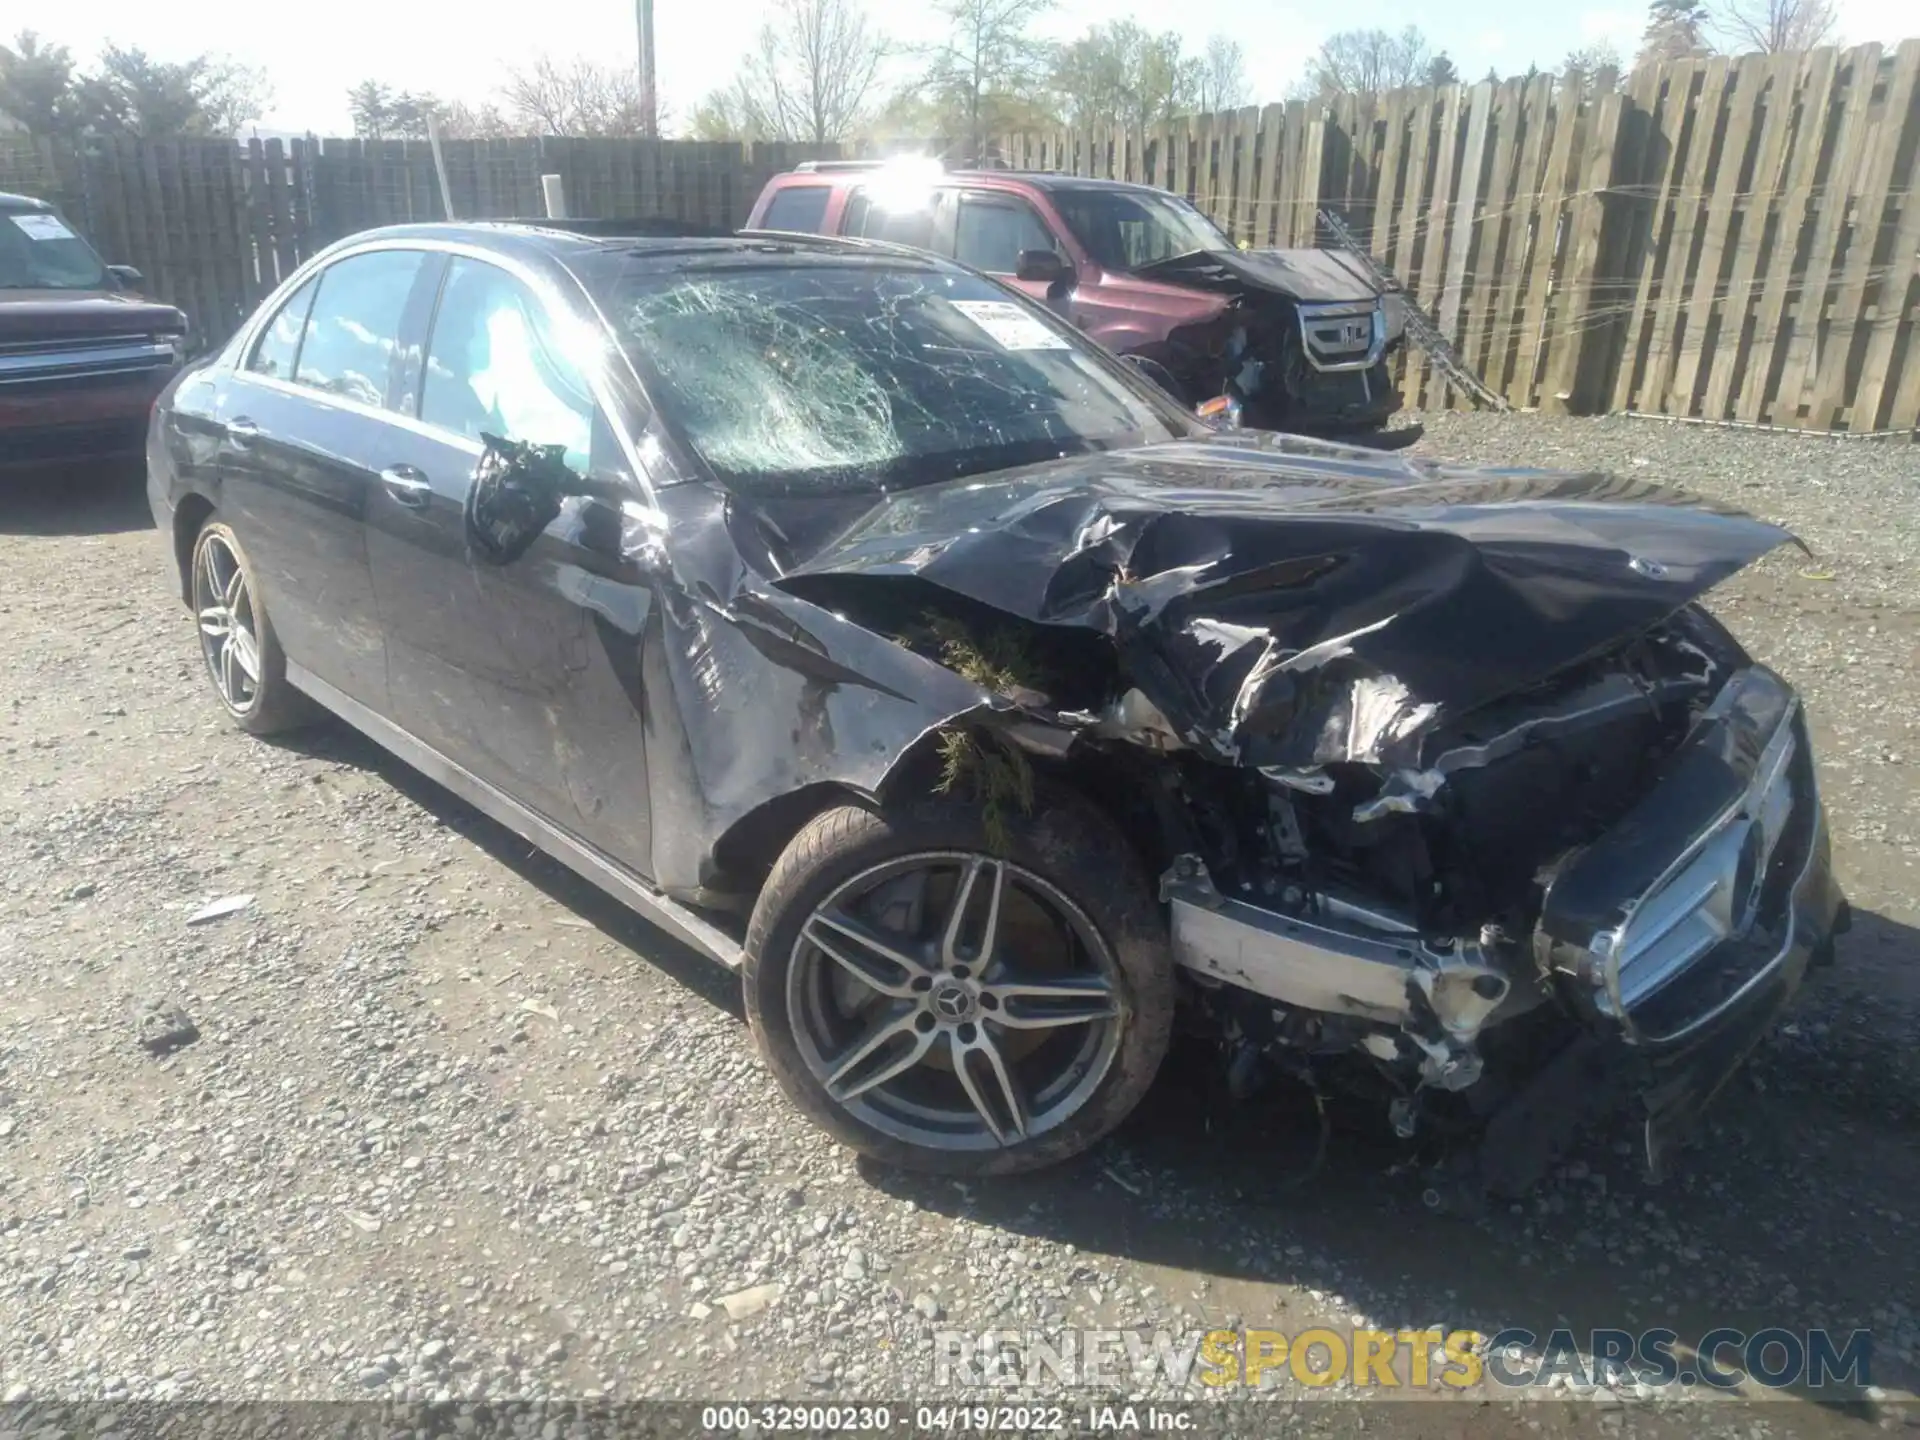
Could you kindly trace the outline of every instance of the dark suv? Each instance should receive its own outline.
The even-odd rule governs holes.
[[[947,171],[932,160],[810,162],[768,181],[751,214],[747,228],[880,239],[948,255],[1039,298],[1118,354],[1135,357],[1190,405],[1225,397],[1253,428],[1332,431],[1378,427],[1400,407],[1386,361],[1402,339],[1400,298],[1381,295],[1361,268],[1337,253],[1318,250],[1242,250],[1187,200],[1151,187],[1062,175],[996,171]]]
[[[142,278],[128,267],[108,266],[50,204],[30,197],[0,193],[0,473],[62,464],[136,458],[142,455],[150,406],[180,366],[186,350],[187,321],[180,309],[144,300],[134,290]]]

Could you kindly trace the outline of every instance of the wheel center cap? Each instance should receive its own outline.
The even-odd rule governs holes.
[[[929,994],[930,1005],[935,1014],[946,1021],[954,1023],[964,1021],[972,1016],[976,1007],[976,1001],[970,990],[959,981],[946,980],[937,984]]]

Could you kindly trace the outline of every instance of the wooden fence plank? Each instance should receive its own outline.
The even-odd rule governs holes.
[[[1698,254],[1690,263],[1691,283],[1683,312],[1684,324],[1674,376],[1663,407],[1667,413],[1684,416],[1694,414],[1702,360],[1722,330],[1722,274],[1728,232],[1748,168],[1748,153],[1771,57],[1754,54],[1739,57],[1734,64],[1727,91],[1724,134],[1708,163],[1705,217]]]
[[[1464,364],[1496,390],[1500,382],[1487,376],[1486,367],[1497,318],[1496,297],[1506,294],[1507,245],[1518,183],[1516,155],[1523,122],[1522,105],[1526,90],[1523,80],[1513,79],[1496,86],[1489,109],[1488,125],[1494,140],[1476,224],[1478,233],[1469,260],[1471,292],[1466,302],[1467,332],[1461,353]]]
[[[1414,271],[1418,278],[1416,293],[1430,314],[1436,311],[1443,297],[1459,142],[1459,101],[1465,90],[1456,85],[1427,89],[1431,181],[1415,252]],[[1420,394],[1422,408],[1436,408],[1443,402],[1440,375],[1424,352],[1408,353],[1409,397]]]
[[[1720,138],[1723,100],[1733,67],[1729,58],[1718,55],[1707,61],[1696,104],[1691,106],[1682,146],[1685,152],[1684,176],[1672,198],[1674,221],[1658,279],[1647,379],[1637,401],[1641,409],[1664,412],[1678,363],[1679,342],[1686,322],[1687,278],[1695,259],[1694,239],[1705,208],[1708,183]]]
[[[1732,240],[1732,258],[1727,273],[1722,318],[1708,368],[1708,376],[1699,414],[1708,419],[1726,419],[1736,380],[1752,350],[1758,267],[1764,240],[1784,182],[1787,140],[1792,128],[1795,95],[1810,73],[1811,54],[1771,57],[1766,64],[1755,100],[1766,110],[1755,160],[1732,218],[1738,237]]]
[[[1473,254],[1475,237],[1474,218],[1483,208],[1483,172],[1487,167],[1487,142],[1495,101],[1496,85],[1484,81],[1463,91],[1466,107],[1466,132],[1460,173],[1448,226],[1450,239],[1438,316],[1441,333],[1457,345],[1463,338],[1460,332],[1461,314],[1469,279],[1468,266]]]
[[[1860,323],[1870,271],[1884,232],[1890,230],[1889,208],[1895,201],[1890,193],[1901,148],[1916,110],[1916,83],[1920,76],[1920,40],[1908,40],[1899,47],[1886,82],[1886,99],[1864,154],[1857,183],[1857,201],[1843,269],[1833,303],[1825,319],[1827,341],[1821,348],[1806,425],[1816,430],[1836,427],[1848,405],[1848,375],[1864,337]]]
[[[1845,63],[1849,81],[1841,125],[1823,181],[1818,184],[1815,201],[1816,217],[1798,287],[1798,301],[1793,312],[1793,332],[1772,405],[1771,420],[1777,425],[1800,426],[1808,379],[1817,363],[1828,287],[1841,234],[1852,200],[1859,165],[1871,134],[1870,114],[1881,49],[1873,43],[1849,51]]]
[[[1584,81],[1576,75],[1557,82],[1552,109],[1552,133],[1532,224],[1526,293],[1513,368],[1505,396],[1512,405],[1526,407],[1534,404],[1543,336],[1557,252],[1562,208],[1569,185],[1580,109],[1585,92]]]
[[[1613,166],[1619,149],[1623,94],[1611,89],[1589,103],[1583,147],[1585,156],[1566,219],[1559,317],[1549,349],[1547,375],[1539,405],[1548,413],[1581,413],[1593,406],[1593,393],[1601,383],[1597,362],[1609,345],[1595,286],[1604,235],[1606,193],[1613,181]]]
[[[1910,108],[1901,120],[1906,132],[1883,135],[1880,142],[1910,156],[1907,175],[1894,177],[1888,203],[1899,208],[1889,224],[1892,237],[1886,264],[1880,276],[1871,316],[1861,320],[1865,343],[1858,388],[1853,400],[1849,428],[1859,430],[1920,427],[1920,315],[1912,314],[1916,274],[1920,272],[1920,114]],[[1900,386],[1891,385],[1904,336],[1904,383]],[[1902,55],[1915,42],[1902,44]],[[1894,124],[1891,108],[1888,123]]]
[[[1649,107],[1648,135],[1637,176],[1631,183],[1636,215],[1629,240],[1629,260],[1622,268],[1622,283],[1631,278],[1633,293],[1616,371],[1611,407],[1619,411],[1633,406],[1636,389],[1646,372],[1652,340],[1651,325],[1663,248],[1671,232],[1670,192],[1678,185],[1686,156],[1678,142],[1684,130],[1693,95],[1704,72],[1702,62],[1682,61],[1651,68],[1661,96],[1657,111]]]
[[[1794,99],[1794,136],[1785,192],[1762,244],[1764,252],[1758,261],[1765,274],[1754,323],[1753,350],[1733,407],[1737,418],[1750,424],[1759,420],[1767,404],[1775,377],[1784,365],[1788,337],[1783,331],[1785,312],[1794,288],[1795,264],[1829,130],[1833,98],[1840,81],[1841,53],[1833,48],[1814,51],[1810,79]]]

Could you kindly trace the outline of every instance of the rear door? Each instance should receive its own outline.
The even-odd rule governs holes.
[[[949,247],[946,237],[953,193],[944,187],[862,187],[850,193],[842,213],[840,234],[946,253]]]
[[[651,865],[639,692],[610,674],[589,622],[589,610],[621,587],[620,515],[605,502],[572,500],[527,553],[501,567],[468,556],[463,509],[483,447],[482,435],[565,446],[568,467],[638,493],[614,434],[581,375],[554,339],[558,328],[542,302],[517,276],[481,258],[453,256],[421,327],[423,357],[400,404],[417,418],[394,432],[382,457],[383,485],[369,512],[368,547],[388,647],[395,709],[402,726],[464,769],[644,875]]]
[[[796,184],[782,186],[772,193],[758,221],[748,228],[808,234],[825,234],[828,205],[833,189],[829,184]]]
[[[347,256],[331,265],[288,298],[223,385],[215,416],[222,437],[218,454],[221,517],[233,526],[252,562],[273,624],[290,661],[378,713],[388,713],[386,657],[362,525],[378,486],[379,457],[392,424],[390,411],[403,313],[427,256],[419,250],[385,249]]]

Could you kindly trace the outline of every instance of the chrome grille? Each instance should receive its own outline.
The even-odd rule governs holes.
[[[1795,706],[1788,709],[1760,758],[1746,793],[1636,905],[1628,920],[1603,940],[1607,995],[1615,1014],[1626,1014],[1655,995],[1714,947],[1747,934],[1759,919],[1764,886],[1793,809],[1792,761],[1796,752]]]
[[[0,385],[19,384],[149,371],[171,367],[179,361],[182,353],[176,340],[148,335],[72,337],[0,344]]]
[[[1298,305],[1297,310],[1304,351],[1310,364],[1321,371],[1334,372],[1372,368],[1384,351],[1386,332],[1384,312],[1377,300]]]

